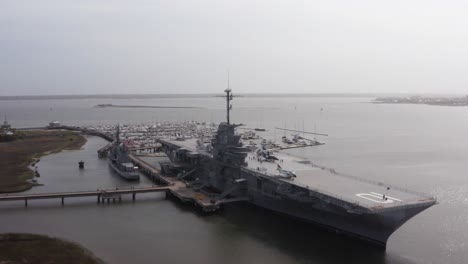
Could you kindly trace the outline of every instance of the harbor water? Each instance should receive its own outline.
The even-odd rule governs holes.
[[[137,195],[136,201],[124,196],[122,203],[98,205],[94,198],[66,199],[63,208],[59,200],[30,201],[27,209],[22,202],[7,202],[0,204],[0,232],[26,232],[50,235],[79,243],[108,263],[364,263],[466,263],[468,259],[468,180],[466,176],[468,152],[468,108],[419,105],[400,105],[372,104],[370,98],[315,97],[236,97],[231,120],[251,128],[264,128],[268,130],[259,134],[279,141],[286,133],[274,127],[330,134],[328,137],[317,137],[326,145],[288,150],[291,154],[309,159],[314,163],[333,168],[338,172],[378,181],[433,195],[439,203],[411,219],[390,237],[385,251],[327,231],[250,206],[241,204],[227,206],[219,214],[205,215],[196,212],[192,207],[169,200],[159,193]],[[125,99],[38,100],[0,101],[0,115],[7,115],[12,127],[40,127],[55,119],[67,125],[87,126],[187,121],[219,122],[225,120],[225,104],[221,98],[208,97],[204,98]],[[143,175],[138,183],[126,182],[113,173],[105,160],[98,159],[96,150],[108,143],[101,138],[87,137],[88,141],[82,150],[62,152],[42,157],[38,167],[41,176],[37,181],[45,185],[32,188],[28,193],[90,190],[152,185]],[[95,108],[97,104],[170,106],[197,106],[193,109],[139,108]],[[85,161],[85,170],[78,170],[79,160]]]

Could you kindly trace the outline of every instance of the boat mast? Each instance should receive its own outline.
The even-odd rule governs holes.
[[[116,142],[119,143],[120,141],[120,124],[118,124],[116,128]]]

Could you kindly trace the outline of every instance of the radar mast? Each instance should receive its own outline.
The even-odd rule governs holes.
[[[225,99],[226,98],[227,116],[227,124],[230,124],[230,110],[232,109],[232,105],[230,103],[231,100],[233,100],[233,96],[232,91],[230,87],[230,82],[229,73],[228,71],[228,76],[227,89],[225,91],[226,95]]]

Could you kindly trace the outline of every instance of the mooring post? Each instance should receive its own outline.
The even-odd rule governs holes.
[[[100,194],[98,194],[97,197],[97,203],[99,204],[101,202],[100,199]]]
[[[119,203],[121,203],[122,199],[121,195],[120,197],[119,195]]]
[[[61,199],[62,206],[64,206],[64,196],[62,196]]]
[[[114,204],[116,202],[116,198],[114,196],[113,201]]]
[[[107,202],[109,205],[110,202],[110,198],[107,198]]]
[[[28,202],[26,197],[25,200],[25,207],[28,207]]]
[[[135,191],[132,195],[132,200],[135,201],[136,194]]]

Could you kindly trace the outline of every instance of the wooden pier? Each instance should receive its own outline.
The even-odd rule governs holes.
[[[159,169],[155,168],[143,160],[139,158],[135,155],[133,154],[129,154],[128,156],[133,163],[138,166],[140,172],[144,174],[154,182],[158,184],[170,185],[174,184],[172,182],[168,180],[164,177],[162,177],[161,172]]]
[[[112,146],[113,146],[114,142],[112,142],[110,143],[105,146],[101,148],[97,151],[98,155],[98,156],[100,159],[107,158],[108,152]]]
[[[181,201],[181,202],[192,203],[200,208],[204,212],[212,212],[216,211],[220,208],[222,204],[230,202],[231,201],[226,199],[220,200],[217,199],[216,195],[213,195],[201,192],[201,191],[188,185],[183,181],[178,179],[175,177],[168,177],[161,174],[160,170],[155,168],[144,161],[138,157],[134,155],[129,155],[129,156],[133,163],[139,167],[139,170],[156,183],[168,185],[168,191],[166,194],[174,197]]]
[[[155,187],[151,186],[152,187],[126,188],[104,189],[93,191],[66,192],[44,193],[15,195],[6,194],[8,195],[0,195],[0,201],[24,201],[26,208],[29,200],[50,199],[60,199],[63,206],[65,198],[82,197],[96,197],[98,203],[104,203],[106,200],[109,204],[112,199],[114,203],[117,199],[120,203],[122,199],[122,195],[128,194],[132,194],[132,200],[136,200],[136,194],[142,193],[165,192],[169,190],[168,186],[159,187]]]

